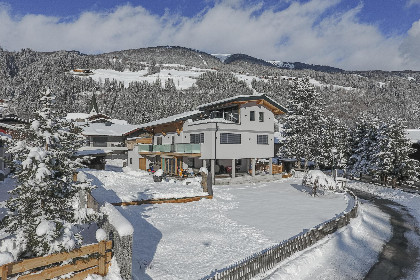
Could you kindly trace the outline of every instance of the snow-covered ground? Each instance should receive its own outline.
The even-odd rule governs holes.
[[[389,216],[371,204],[365,204],[361,203],[359,207],[359,213],[357,218],[351,220],[350,224],[303,251],[299,252],[282,262],[269,272],[260,275],[256,279],[286,280],[299,279],[340,279],[344,280],[351,279],[363,279],[372,266],[375,264],[385,242],[389,240],[392,234],[391,228],[389,222]]]
[[[134,279],[199,279],[208,275],[215,269],[220,269],[264,249],[333,217],[347,209],[348,205],[348,197],[344,194],[327,193],[323,196],[313,197],[303,190],[300,185],[301,179],[286,179],[275,182],[232,186],[214,186],[214,199],[182,204],[167,204],[118,207],[120,211],[132,224],[134,228],[133,257],[133,271]],[[103,177],[103,185],[108,185],[107,180],[111,177],[116,181],[118,176],[125,176],[123,172],[111,176]],[[120,191],[122,198],[127,196]]]
[[[151,199],[174,198],[201,196],[208,195],[208,193],[203,192],[200,183],[200,178],[189,178],[181,181],[172,179],[163,181],[158,183],[154,182],[152,175],[145,171],[132,171],[128,168],[122,168],[123,171],[107,170],[85,170],[79,173],[79,178],[85,176],[93,181],[91,182],[98,187],[92,191],[92,194],[99,203],[108,202],[112,203],[124,201],[134,201]]]
[[[121,82],[123,82],[125,87],[128,87],[130,83],[135,81],[139,82],[146,81],[153,84],[158,78],[163,86],[165,86],[165,82],[169,79],[173,79],[176,89],[186,89],[192,87],[195,83],[197,78],[202,74],[209,71],[217,71],[212,69],[204,69],[192,67],[188,67],[183,65],[175,65],[165,64],[161,65],[161,69],[159,73],[149,75],[148,73],[147,66],[144,70],[138,71],[132,71],[126,70],[122,72],[109,69],[93,69],[93,74],[85,77],[81,76],[83,78],[87,78],[89,77],[96,81],[104,82],[105,79],[114,80]],[[267,82],[269,80],[262,77],[258,77],[253,75],[236,73],[235,76],[240,80],[245,82],[252,89],[251,83],[254,79],[258,81],[262,80]],[[324,84],[314,79],[310,79],[310,83],[320,88],[332,86],[334,89],[355,90],[355,88],[349,87],[345,87],[336,85]],[[289,79],[295,77],[281,76],[281,79]]]
[[[210,274],[216,269],[221,269],[280,242],[336,216],[351,207],[352,201],[346,194],[326,192],[322,195],[313,198],[301,184],[301,177],[261,183],[246,183],[239,185],[214,185],[214,198],[190,203],[129,206],[117,208],[126,219],[132,224],[134,229],[133,256],[133,279],[200,279]],[[359,216],[351,221],[350,225],[327,237],[314,246],[296,254],[280,264],[273,270],[261,276],[276,279],[360,279],[376,261],[383,244],[392,236],[387,215],[370,204],[361,203],[359,210]],[[112,202],[156,198],[179,197],[206,194],[201,191],[199,180],[190,180],[188,184],[173,180],[157,183],[153,182],[153,177],[145,172],[133,171],[122,167],[122,162],[109,162],[105,171],[84,170],[84,174],[98,186],[93,195],[102,202]],[[351,183],[349,186],[369,191],[407,206],[414,214],[420,220],[420,196],[361,183]],[[7,197],[7,191],[12,184],[8,182],[0,184],[0,215],[4,215],[4,201]],[[93,275],[90,279],[102,279]]]
[[[161,79],[162,86],[165,86],[165,82],[169,79],[173,80],[177,89],[185,89],[190,87],[196,82],[196,78],[207,71],[213,71],[210,69],[189,68],[189,70],[163,69],[158,73],[150,75],[147,74],[147,70],[148,69],[134,72],[127,70],[123,72],[107,69],[97,69],[93,70],[94,74],[90,76],[93,80],[98,81],[104,82],[106,78],[112,80],[114,79],[118,81],[123,82],[125,87],[128,87],[130,82],[137,81],[139,82],[146,81],[150,83],[154,83],[157,79]]]
[[[358,182],[353,182],[349,183],[349,187],[367,192],[373,194],[382,198],[390,200],[398,203],[406,207],[411,215],[412,215],[418,223],[414,226],[418,229],[420,226],[420,195],[416,194],[408,193],[401,190],[366,183]],[[406,279],[420,279],[420,262],[417,262],[417,267],[410,272],[412,273],[408,275]],[[405,237],[418,246],[416,247],[420,249],[420,240],[412,236],[407,236]]]

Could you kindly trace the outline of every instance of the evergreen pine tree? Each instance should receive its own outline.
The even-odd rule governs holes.
[[[319,141],[322,139],[320,133],[321,133],[322,115],[322,102],[320,96],[316,91],[313,85],[309,82],[309,78],[294,79],[292,90],[290,97],[289,113],[286,115],[284,125],[284,133],[285,141],[279,153],[281,157],[296,158],[300,164],[300,159],[305,159],[305,165],[309,160],[317,161],[321,155],[319,147]]]
[[[377,132],[377,141],[372,158],[372,165],[373,175],[377,176],[386,184],[389,178],[392,182],[394,186],[398,179],[399,180],[415,179],[417,178],[419,166],[417,161],[409,158],[409,154],[414,152],[404,132],[404,126],[400,121],[393,119],[386,122],[382,122],[379,126]]]
[[[74,224],[87,222],[97,216],[91,209],[78,209],[78,191],[84,189],[88,191],[92,188],[89,183],[73,182],[73,174],[75,169],[81,166],[78,162],[72,159],[73,153],[81,145],[81,139],[71,131],[72,127],[67,124],[59,122],[53,115],[51,106],[53,98],[47,89],[41,98],[41,109],[36,112],[36,118],[25,133],[25,138],[13,141],[8,151],[12,154],[14,175],[17,180],[17,184],[7,202],[7,206],[10,210],[9,215],[2,221],[1,226],[11,233],[16,242],[22,246],[22,256],[38,256],[60,251],[74,249],[81,241],[81,237],[75,234]]]
[[[368,175],[372,175],[373,171],[376,167],[372,166],[373,161],[372,160],[374,152],[376,148],[377,140],[377,135],[378,123],[377,119],[364,115],[362,115],[353,132],[350,142],[350,154],[348,162],[348,172],[356,176],[360,176],[362,174]]]

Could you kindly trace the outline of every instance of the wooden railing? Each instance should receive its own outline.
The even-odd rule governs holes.
[[[112,256],[112,241],[101,241],[99,243],[82,247],[73,251],[54,254],[47,256],[34,258],[6,264],[0,267],[1,280],[5,280],[9,277],[21,274],[18,278],[20,280],[40,280],[49,279],[67,274],[72,273],[72,279],[83,279],[90,274],[98,274],[103,276],[107,274]]]

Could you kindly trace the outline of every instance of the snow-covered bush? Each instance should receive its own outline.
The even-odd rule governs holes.
[[[334,191],[339,189],[336,183],[333,178],[323,173],[322,171],[318,170],[311,170],[303,177],[302,184],[311,188],[312,188],[316,194],[316,190],[330,190]]]
[[[47,89],[40,98],[41,110],[37,111],[36,118],[28,129],[22,129],[21,139],[8,139],[8,151],[12,156],[12,164],[13,175],[17,182],[16,187],[11,191],[11,195],[6,204],[9,210],[8,214],[0,224],[0,228],[4,228],[11,235],[8,244],[14,243],[21,250],[12,252],[15,258],[36,256],[40,256],[60,251],[69,251],[81,244],[81,236],[77,234],[74,225],[89,222],[99,216],[91,209],[81,212],[79,208],[80,203],[77,195],[80,190],[85,190],[89,191],[92,187],[89,181],[81,182],[73,181],[73,173],[82,165],[72,157],[74,152],[82,143],[83,139],[73,132],[72,127],[67,123],[62,123],[55,117],[51,107],[53,98]]]

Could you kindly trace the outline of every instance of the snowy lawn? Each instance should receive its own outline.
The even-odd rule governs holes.
[[[84,176],[92,180],[92,184],[98,187],[91,193],[99,203],[108,202],[112,203],[124,201],[134,201],[151,199],[174,198],[201,196],[208,195],[208,193],[203,192],[200,183],[202,178],[190,178],[183,180],[168,179],[158,183],[153,181],[153,176],[144,171],[132,171],[128,168],[124,168],[120,171],[108,167],[109,170],[94,170],[86,169],[79,173],[79,178]]]
[[[231,186],[214,186],[214,199],[182,204],[141,205],[137,206],[118,207],[119,211],[134,225],[133,258],[133,271],[134,279],[200,279],[208,275],[215,269],[221,269],[229,265],[279,242],[334,217],[349,207],[348,195],[328,193],[323,196],[313,197],[302,191],[301,179],[285,179],[276,182]],[[111,177],[104,177],[105,181]],[[106,181],[102,184],[107,185]]]

